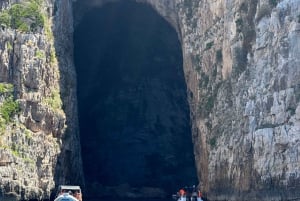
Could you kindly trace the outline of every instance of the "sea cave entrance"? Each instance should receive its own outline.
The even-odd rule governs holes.
[[[197,180],[194,160],[190,121],[183,67],[182,50],[176,31],[148,5],[129,1],[119,1],[121,2],[108,3],[101,7],[92,9],[83,16],[74,31],[74,54],[77,77],[77,90],[80,134],[85,181],[88,191],[99,191],[98,187],[111,190],[103,192],[102,196],[114,196],[113,186],[122,186],[128,190],[132,187],[138,188],[145,187],[152,187],[161,189],[170,194],[182,185],[196,184]]]

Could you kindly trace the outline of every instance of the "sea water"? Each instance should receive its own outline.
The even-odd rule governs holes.
[[[174,201],[174,199],[170,198],[171,199],[164,198],[166,199],[147,199],[143,198],[139,199],[135,198],[137,199],[120,199],[122,198],[118,199],[118,198],[113,199],[101,198],[97,199],[89,198],[83,198],[83,201]]]

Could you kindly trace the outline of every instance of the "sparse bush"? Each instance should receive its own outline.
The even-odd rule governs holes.
[[[12,84],[4,83],[0,83],[0,95],[4,95],[4,102],[1,103],[0,108],[0,134],[3,134],[4,131],[7,123],[11,120],[9,119],[20,110],[19,108],[19,104],[15,101],[13,99],[13,86]]]
[[[40,50],[37,50],[35,53],[36,58],[41,59],[45,59],[46,57],[45,52]]]
[[[13,48],[12,44],[8,41],[6,44],[7,44],[7,48],[8,50],[12,50]]]
[[[12,97],[10,97],[6,99],[0,107],[0,113],[1,117],[5,120],[5,123],[9,122],[11,118],[12,116],[13,118],[13,115],[17,114],[20,110],[19,104],[15,101],[14,101]]]
[[[55,89],[53,89],[50,97],[47,97],[44,101],[45,104],[49,106],[53,109],[56,110],[60,110],[62,107],[62,102],[60,96],[59,90]]]
[[[13,85],[12,84],[4,83],[0,83],[0,94],[8,93],[12,93],[13,91]]]
[[[50,51],[50,62],[51,64],[55,64],[55,63],[57,60],[55,50],[53,46]]]
[[[10,15],[6,12],[2,12],[4,13],[0,13],[0,25],[4,27],[10,27],[10,23],[11,19]]]
[[[47,37],[48,40],[53,40],[54,37],[53,34],[51,27],[51,25],[50,21],[44,13],[43,17],[44,21],[44,27],[45,33]]]
[[[32,139],[33,136],[32,135],[31,131],[29,129],[25,129],[25,131],[24,132],[27,139]]]
[[[0,136],[3,135],[6,127],[6,123],[4,119],[0,116]]]

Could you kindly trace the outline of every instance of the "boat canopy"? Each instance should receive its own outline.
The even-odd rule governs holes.
[[[75,190],[74,191],[76,190],[81,192],[81,190],[80,186],[76,186],[64,185],[60,185],[58,188],[59,191],[64,190],[73,190],[71,191]]]

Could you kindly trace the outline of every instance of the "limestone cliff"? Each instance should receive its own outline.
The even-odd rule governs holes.
[[[299,197],[299,193],[295,189],[299,184],[299,162],[298,158],[299,124],[299,82],[300,78],[299,59],[299,11],[300,1],[287,1],[184,1],[179,6],[181,25],[187,83],[191,92],[190,102],[193,119],[195,154],[199,175],[200,185],[211,199],[249,200],[256,198],[267,200],[289,199]]]
[[[300,172],[299,152],[300,114],[300,39],[300,0],[294,0],[151,0],[138,0],[148,3],[171,23],[178,32],[182,44],[185,76],[189,94],[193,134],[194,150],[200,186],[210,200],[285,200],[299,198]],[[1,112],[2,128],[0,146],[0,179],[1,195],[10,193],[22,198],[47,197],[56,179],[61,182],[67,181],[67,177],[74,173],[75,167],[80,173],[75,174],[79,182],[82,177],[80,167],[80,150],[77,129],[77,116],[75,89],[76,83],[71,51],[72,47],[72,4],[71,0],[39,1],[43,6],[39,7],[46,16],[46,20],[53,29],[48,32],[45,23],[30,26],[30,30],[23,30],[24,27],[8,26],[5,11],[11,9],[14,1],[1,1],[2,11],[1,15],[0,78],[1,83],[5,83],[1,88],[1,105],[12,105],[8,117]],[[90,5],[97,6],[110,1],[92,0]],[[63,175],[53,176],[55,166]],[[75,19],[80,20],[81,13],[75,13]],[[38,19],[28,19],[27,23]],[[53,31],[55,39],[50,39]],[[72,165],[69,161],[77,162]],[[79,12],[85,12],[84,8]]]
[[[275,1],[258,0],[254,1],[185,1],[165,1],[165,4],[154,1],[148,1],[163,15],[174,12],[178,14],[177,23],[179,27],[185,61],[184,69],[189,92],[193,129],[194,148],[200,185],[210,199],[215,200],[249,200],[256,198],[263,200],[273,200],[290,199],[299,197],[299,193],[296,189],[299,184],[299,162],[298,158],[299,146],[299,82],[300,78],[299,57],[299,13],[300,1],[291,0]],[[173,19],[172,14],[167,14],[168,19]]]
[[[65,44],[59,44],[61,40],[67,41],[68,33],[72,33],[72,22],[68,25],[63,15],[71,19],[71,12],[67,13],[67,9],[71,9],[65,1],[61,2],[33,0],[23,1],[1,1],[0,23],[1,27],[0,34],[0,200],[5,200],[10,198],[14,200],[25,199],[49,199],[51,192],[57,184],[72,182],[82,182],[82,176],[80,158],[80,149],[78,137],[74,131],[76,124],[76,109],[76,101],[72,101],[72,91],[68,88],[66,82],[75,85],[73,77],[65,79],[68,75],[65,71],[71,72],[68,66],[72,66],[72,56],[63,59],[68,52],[62,48],[67,48]],[[72,172],[76,171],[75,177],[70,181]],[[60,40],[58,35],[65,36]],[[62,27],[66,28],[66,32]]]

